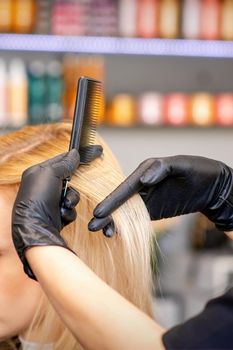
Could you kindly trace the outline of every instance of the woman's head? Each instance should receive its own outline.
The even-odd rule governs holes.
[[[94,233],[89,232],[87,228],[88,222],[91,218],[94,207],[123,180],[123,175],[117,163],[109,149],[100,138],[96,142],[102,144],[104,151],[103,156],[88,165],[83,165],[78,168],[71,180],[71,185],[80,192],[81,199],[77,209],[77,220],[62,231],[63,236],[72,250],[103,279],[136,305],[150,314],[150,292],[151,284],[150,261],[150,252],[151,228],[148,214],[140,197],[136,195],[114,212],[113,216],[116,227],[117,233],[113,238],[109,239],[103,236],[102,232]],[[58,154],[63,153],[68,149],[71,126],[67,124],[56,124],[31,127],[27,127],[20,131],[6,135],[0,138],[0,188],[5,192],[10,190],[16,194],[16,189],[20,181],[22,173],[26,168],[41,162]],[[61,324],[45,298],[39,306],[36,314],[29,330],[37,329],[39,336],[38,341],[49,342],[49,336],[56,331],[59,335],[55,349],[63,349],[69,338],[70,344],[68,348],[72,349],[75,343],[68,331]],[[9,203],[13,205],[13,198]]]
[[[7,337],[13,336],[17,334],[23,334],[29,326],[37,307],[38,301],[41,295],[41,290],[39,285],[35,281],[28,279],[23,270],[23,266],[14,248],[11,236],[11,213],[13,204],[15,197],[15,191],[8,189],[6,192],[2,187],[0,190],[0,208],[1,212],[0,233],[0,341]]]

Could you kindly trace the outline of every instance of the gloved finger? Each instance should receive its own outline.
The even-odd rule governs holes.
[[[154,162],[152,164],[146,171],[142,176],[140,180],[143,185],[147,186],[151,186],[157,184],[169,176],[172,175],[172,176],[183,175],[186,170],[190,167],[190,161],[184,161],[189,158],[182,156],[173,156],[175,157],[170,157],[160,158],[154,159]]]
[[[137,169],[111,193],[99,204],[97,206],[94,210],[94,216],[99,218],[103,218],[109,216],[112,212],[118,208],[131,197],[136,193],[137,193],[142,189],[143,185],[140,180],[142,176],[145,172],[151,165],[154,161],[154,159],[148,159],[139,165]]]
[[[155,159],[153,163],[145,172],[141,177],[140,180],[143,185],[148,186],[155,185],[155,184],[160,182],[161,181],[169,175],[171,171],[171,167],[169,166],[169,162],[167,162],[163,159]]]
[[[113,221],[112,222],[103,228],[103,233],[106,237],[110,238],[111,237],[115,234],[115,227]]]
[[[61,162],[68,153],[68,152],[64,153],[63,153],[56,156],[38,164],[32,166],[25,170],[23,174],[24,176],[29,174],[33,172],[38,168],[36,167],[46,168],[48,166],[54,166],[52,165]]]
[[[63,180],[71,176],[79,165],[80,163],[80,157],[78,152],[76,149],[72,149],[72,150],[65,154],[64,157],[60,160],[52,164],[53,169],[55,169],[55,174]]]
[[[69,187],[68,186],[66,193],[66,194],[63,200],[63,203],[66,208],[71,209],[75,207],[78,203],[80,200],[80,196],[79,192],[74,189],[75,188]]]
[[[86,160],[87,158],[89,163],[90,162],[101,156],[103,152],[103,147],[100,145],[92,145],[88,146],[85,147],[81,148],[80,149],[79,151],[80,155],[80,162],[81,164],[85,164],[87,162]]]
[[[62,221],[62,222],[64,226],[74,221],[75,221],[76,217],[77,217],[77,213],[75,209],[74,208],[72,209],[65,208],[63,205],[60,210]]]
[[[40,165],[42,167],[46,167],[48,165],[52,165],[57,163],[63,160],[63,158],[70,152],[66,152],[61,154],[60,154],[52,158],[45,160],[47,161],[42,162],[39,164],[37,165]]]
[[[114,225],[113,222],[112,218],[109,216],[108,216],[104,218],[92,218],[88,225],[88,229],[93,232],[95,232],[104,229],[107,225],[112,224]]]

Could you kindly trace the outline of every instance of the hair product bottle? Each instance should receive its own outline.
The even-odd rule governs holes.
[[[136,24],[137,16],[137,1],[135,0],[119,0],[118,9],[118,23],[119,27],[118,29],[120,36],[127,37],[132,37],[136,36],[137,30],[137,22]]]
[[[89,35],[100,36],[118,36],[118,1],[112,0],[96,0],[91,2],[91,7],[90,5],[91,10],[89,12],[91,17],[89,21]]]
[[[137,17],[137,35],[141,37],[150,38],[159,36],[159,1],[157,0],[138,0]]]
[[[33,32],[35,28],[36,14],[36,1],[34,0],[13,0],[13,15],[12,28],[13,32],[18,33],[29,33]]]
[[[77,82],[80,76],[90,76],[104,83],[105,68],[104,63],[104,58],[101,56],[93,56],[91,55],[87,56],[67,55],[64,59],[63,67],[64,85],[64,92],[63,96],[64,104],[64,114],[65,118],[73,119],[75,102],[76,96]],[[103,122],[100,119],[99,123]]]
[[[214,100],[213,96],[207,93],[197,93],[192,96],[191,101],[191,120],[194,125],[205,126],[209,126],[214,124],[215,122],[215,107]]]
[[[200,34],[202,39],[213,40],[219,39],[220,35],[220,4],[219,0],[202,0],[201,3],[201,34]]]
[[[107,122],[110,124],[117,126],[132,126],[135,122],[136,107],[134,98],[130,95],[128,94],[119,94],[115,96],[111,102],[108,112]]]
[[[78,64],[78,59],[73,55],[68,55],[64,57],[63,67],[64,85],[63,96],[64,114],[64,118],[72,119],[73,118],[75,102],[75,97],[77,86],[77,80],[79,77],[80,72],[77,68]]]
[[[30,64],[29,69],[28,75],[29,79],[29,123],[34,124],[45,122],[47,118],[45,110],[46,104],[46,95],[47,91],[46,90],[45,67],[43,63],[39,61],[35,61]]]
[[[16,58],[10,62],[9,69],[9,115],[10,125],[17,128],[22,126],[22,125],[26,124],[27,120],[27,114],[28,92],[28,87],[26,70],[24,62],[20,59]]]
[[[87,35],[87,29],[89,17],[90,10],[87,1],[63,0],[56,0],[52,6],[51,19],[51,30],[53,34],[60,35]]]
[[[51,13],[53,2],[54,1],[42,0],[37,0],[37,9],[36,20],[35,29],[36,33],[41,34],[49,34],[51,30],[50,26],[51,24]]]
[[[218,95],[216,98],[216,120],[219,125],[228,126],[232,126],[233,124],[233,94],[231,93],[225,93]]]
[[[180,9],[180,5],[179,1],[175,0],[161,0],[160,7],[160,26],[159,30],[160,32],[160,36],[166,38],[177,38],[179,35],[179,21]]]
[[[138,102],[138,122],[146,125],[158,125],[162,124],[163,110],[163,99],[162,95],[156,92],[146,92],[139,97]]]
[[[12,0],[3,0],[1,1],[0,2],[0,32],[9,32],[11,31],[12,15]]]
[[[47,115],[49,121],[54,122],[61,120],[63,112],[62,104],[63,86],[62,71],[62,67],[60,62],[55,60],[52,60],[47,66],[47,89],[46,98],[47,96],[46,117]]]
[[[183,93],[174,93],[166,96],[164,106],[165,104],[164,111],[164,122],[165,124],[169,124],[174,126],[178,126],[187,125],[189,121],[189,97]]]
[[[225,40],[233,40],[233,1],[231,0],[223,0],[222,4],[221,19],[220,26],[221,38]]]
[[[182,35],[184,38],[193,39],[198,39],[200,36],[200,28],[201,8],[201,4],[200,0],[184,0],[183,4],[182,15]]]

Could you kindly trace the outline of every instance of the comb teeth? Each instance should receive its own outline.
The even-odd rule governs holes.
[[[94,150],[91,146],[95,143],[96,130],[99,119],[100,120],[103,113],[103,107],[104,103],[102,82],[93,79],[87,78],[87,82],[86,99],[85,103],[83,123],[81,136],[79,150],[81,162],[86,164],[90,163],[93,158],[93,154]]]

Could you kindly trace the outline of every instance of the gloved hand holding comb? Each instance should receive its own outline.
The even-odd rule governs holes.
[[[74,149],[72,151],[62,154],[37,165],[28,168],[23,174],[19,190],[15,202],[12,215],[12,229],[13,241],[18,254],[24,265],[24,270],[30,277],[36,279],[25,257],[25,250],[34,246],[46,246],[53,245],[62,246],[68,248],[60,233],[64,226],[75,220],[76,216],[75,207],[79,200],[79,195],[77,191],[70,187],[67,190],[65,198],[62,199],[63,184],[65,179],[71,176],[79,165],[80,159],[78,151]],[[102,147],[97,145],[92,147],[93,160],[102,154]]]
[[[76,212],[74,208],[77,204],[79,200],[79,194],[72,188],[66,188],[69,180],[79,164],[88,164],[101,155],[103,150],[101,146],[93,144],[98,119],[100,118],[102,110],[102,85],[100,81],[85,77],[81,77],[78,82],[72,129],[69,148],[69,152],[58,156],[35,166],[30,167],[23,174],[18,194],[14,205],[12,219],[12,229],[13,241],[18,254],[23,263],[25,272],[32,278],[36,279],[26,259],[25,254],[26,249],[35,246],[42,246],[53,245],[62,246],[68,248],[64,240],[60,235],[61,228],[76,219]]]

